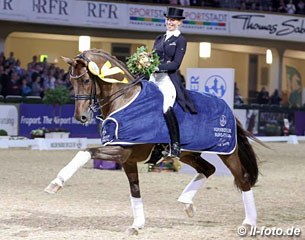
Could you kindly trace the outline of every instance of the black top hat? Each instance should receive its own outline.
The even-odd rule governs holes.
[[[169,6],[167,13],[163,15],[168,18],[176,19],[180,20],[181,19],[185,19],[184,15],[183,17],[183,11],[185,10],[176,8],[170,7]]]

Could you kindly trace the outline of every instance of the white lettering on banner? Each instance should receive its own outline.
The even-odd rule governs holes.
[[[97,3],[89,2],[88,5],[88,12],[87,16],[90,17],[99,18],[118,19],[117,13],[118,9],[117,5],[113,4],[103,3]]]
[[[218,13],[208,12],[196,12],[187,10],[186,9],[185,14],[186,19],[190,20],[199,21],[204,21],[221,22],[227,22],[228,16],[227,18],[227,14]]]
[[[67,10],[68,4],[66,0],[33,0],[33,12],[48,14],[69,15],[68,14]]]
[[[12,11],[13,10],[12,3],[13,0],[3,0],[3,2],[1,8],[4,10],[11,10]]]
[[[21,116],[20,124],[27,124],[25,125],[31,126],[33,124],[40,124],[42,123],[41,118],[41,117],[32,118],[28,118],[23,116]]]

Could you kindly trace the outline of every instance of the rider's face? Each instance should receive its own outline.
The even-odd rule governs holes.
[[[178,28],[181,24],[181,20],[170,18],[166,18],[166,27],[168,31],[173,31],[178,29]]]

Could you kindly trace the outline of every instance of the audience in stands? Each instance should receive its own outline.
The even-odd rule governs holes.
[[[60,85],[66,86],[67,88],[71,89],[70,83],[64,70],[57,67],[53,64],[48,63],[46,58],[43,62],[39,62],[37,56],[33,56],[32,61],[27,64],[27,69],[22,68],[19,60],[14,58],[14,52],[10,52],[9,56],[6,59],[4,53],[0,53],[0,95],[6,96],[8,95],[31,96],[38,96],[43,97],[45,92],[49,89],[53,89]]]
[[[305,7],[304,0],[234,0],[230,1],[224,0],[141,0],[131,0],[125,2],[149,3],[165,4],[185,6],[212,7],[210,8],[226,8],[243,10],[256,11],[268,11],[285,13],[292,14],[305,14]]]

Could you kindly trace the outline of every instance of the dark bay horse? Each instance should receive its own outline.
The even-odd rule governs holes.
[[[123,108],[127,106],[138,97],[143,88],[143,81],[134,78],[127,69],[125,65],[114,57],[102,50],[93,49],[82,53],[74,58],[63,58],[66,63],[71,66],[70,78],[75,94],[75,110],[74,117],[84,124],[92,119],[92,112],[99,107],[101,112],[101,117],[105,123],[106,119],[112,119],[115,124],[119,126],[127,124],[118,120],[113,120],[112,116]],[[68,165],[60,171],[56,178],[50,184],[45,190],[46,192],[53,193],[57,192],[70,177],[82,166],[90,159],[99,159],[119,162],[123,167],[129,181],[131,194],[131,203],[134,220],[132,226],[128,229],[130,234],[137,234],[139,229],[144,228],[145,220],[139,182],[137,162],[148,160],[156,143],[146,142],[123,144],[119,142],[112,144],[111,140],[107,140],[108,135],[104,136],[105,143],[99,147],[86,149],[86,151],[80,151]],[[249,142],[248,138],[257,139],[248,132],[243,129],[239,121],[233,115],[234,121],[234,128],[236,132],[235,138],[236,142],[232,151],[228,153],[218,153],[218,155],[234,176],[236,186],[241,190],[245,209],[245,217],[242,224],[256,226],[256,210],[253,193],[251,189],[256,183],[258,176],[258,168],[256,155],[252,147]],[[185,211],[190,218],[194,215],[193,201],[192,200],[196,193],[203,184],[215,171],[215,167],[200,156],[202,151],[182,150],[180,161],[192,167],[197,171],[196,175],[185,188],[178,199],[178,201],[184,204]],[[143,116],[150,113],[141,107],[140,111]],[[215,100],[217,105],[223,104],[224,100]],[[119,139],[120,135],[114,130],[115,137]],[[131,122],[130,126],[139,123]]]

